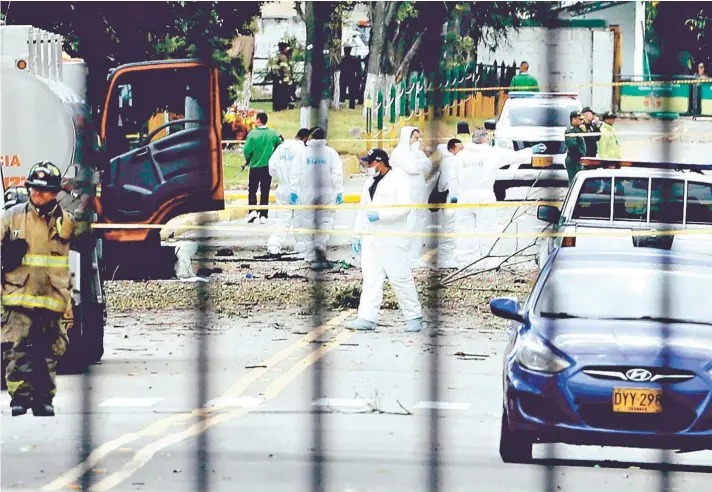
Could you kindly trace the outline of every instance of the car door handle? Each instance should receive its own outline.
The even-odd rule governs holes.
[[[144,147],[136,152],[135,154],[137,157],[141,157],[149,154],[149,149],[148,147]]]

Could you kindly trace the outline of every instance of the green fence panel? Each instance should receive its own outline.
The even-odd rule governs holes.
[[[379,91],[378,93],[377,100],[378,111],[377,112],[377,130],[382,130],[384,126],[384,98],[383,93]]]
[[[712,116],[712,84],[708,83],[704,84],[701,84],[699,89],[700,95],[700,114],[707,116]]]
[[[400,84],[400,89],[401,95],[399,107],[399,116],[406,116],[406,111],[407,105],[406,103],[408,95],[407,94],[407,86],[404,80]]]
[[[427,101],[426,103],[427,94],[425,88],[426,79],[424,73],[421,73],[419,80],[418,86],[419,104],[419,109],[425,111],[427,108]]]
[[[685,114],[690,111],[690,84],[646,84],[642,81],[640,84],[628,85],[621,86],[621,97],[620,110],[625,113],[637,112],[640,113],[649,113],[668,112],[672,113]]]
[[[395,84],[391,86],[390,101],[390,123],[395,123],[396,119],[396,88]]]

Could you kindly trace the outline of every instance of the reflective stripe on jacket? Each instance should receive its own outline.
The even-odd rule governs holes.
[[[2,308],[10,307],[39,308],[63,313],[70,304],[71,282],[69,267],[69,259],[70,241],[76,233],[76,224],[71,214],[61,209],[59,205],[50,213],[49,224],[39,214],[37,210],[29,201],[12,207],[6,211],[2,219],[2,242],[23,239],[28,243],[28,249],[20,266],[13,270],[5,273],[2,288]]]

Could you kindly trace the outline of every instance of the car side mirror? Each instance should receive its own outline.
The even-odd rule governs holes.
[[[496,130],[496,120],[494,119],[484,120],[484,128],[487,130]]]
[[[520,322],[524,322],[524,318],[520,311],[520,304],[517,298],[513,297],[498,297],[500,298],[495,298],[490,301],[490,309],[495,316]]]
[[[552,224],[558,224],[561,216],[561,211],[557,207],[545,205],[540,205],[537,209],[537,218],[542,221]]]

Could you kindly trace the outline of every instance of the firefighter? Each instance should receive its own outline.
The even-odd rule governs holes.
[[[54,416],[52,401],[56,391],[55,375],[57,362],[66,350],[68,342],[67,335],[60,326],[60,317],[71,305],[69,258],[70,240],[73,244],[81,234],[77,223],[72,215],[61,208],[56,198],[61,188],[61,172],[55,165],[46,160],[33,166],[25,184],[28,190],[29,200],[15,205],[6,210],[2,218],[0,241],[2,248],[2,343],[8,347],[3,354],[6,365],[6,381],[11,400],[10,404],[13,416],[23,415],[31,408],[35,416]]]

